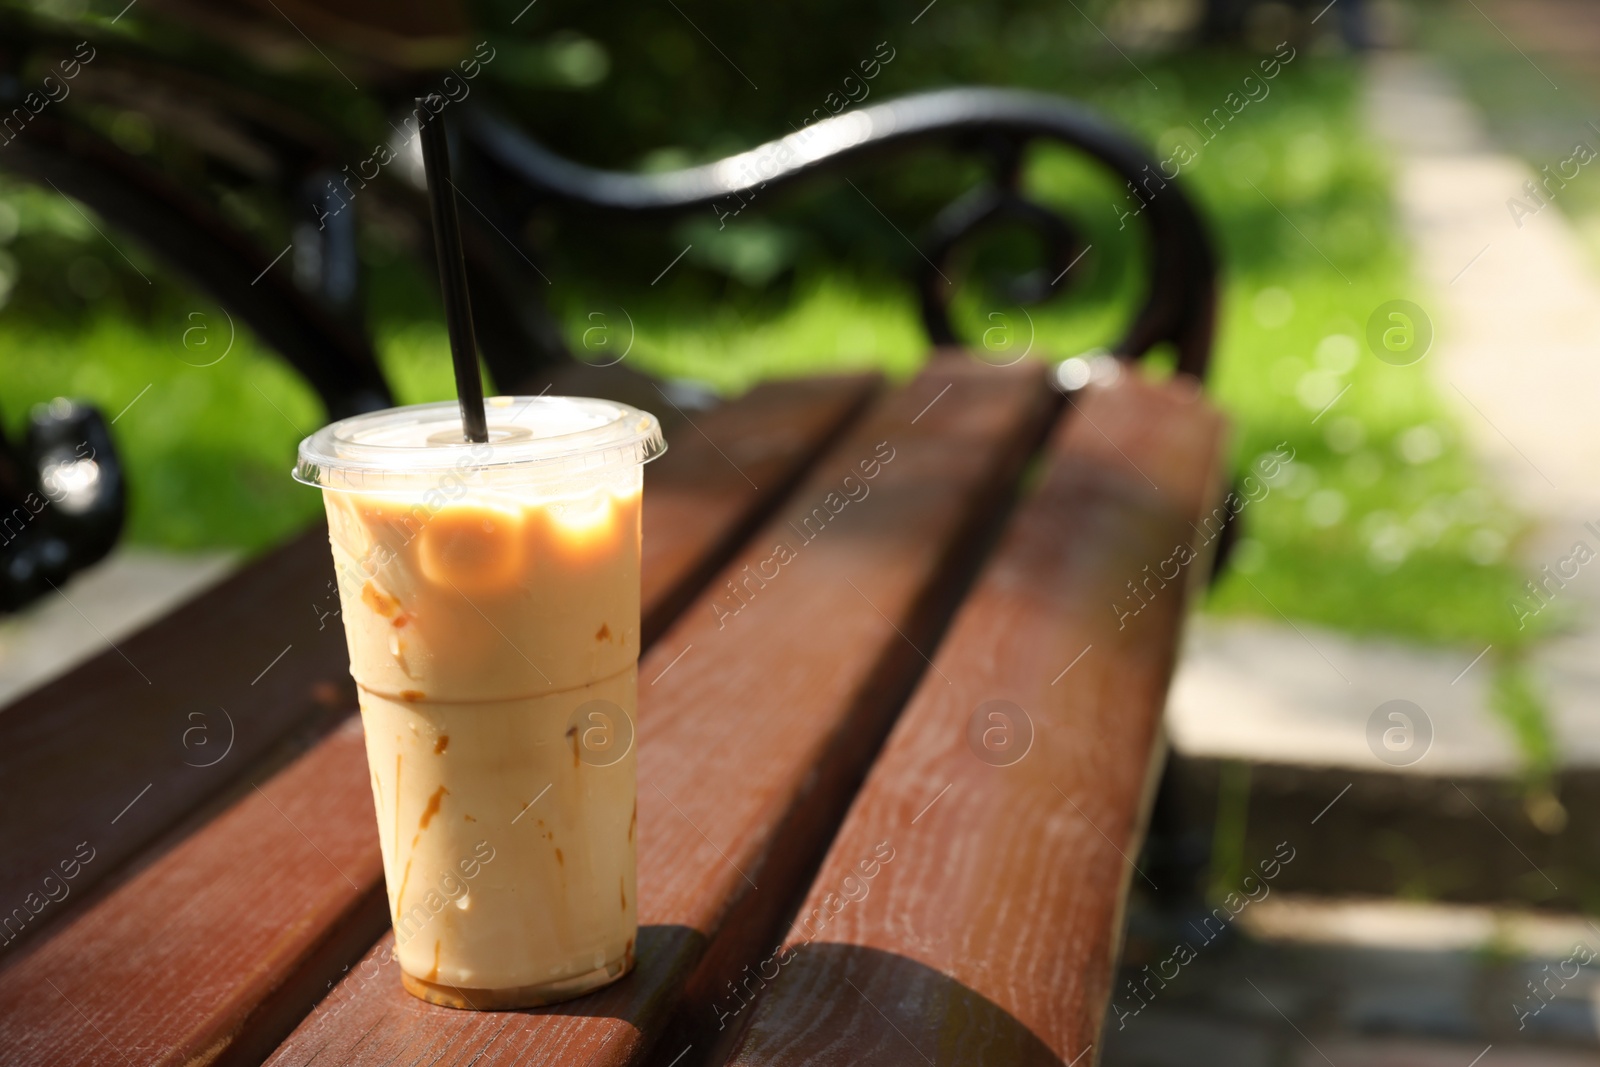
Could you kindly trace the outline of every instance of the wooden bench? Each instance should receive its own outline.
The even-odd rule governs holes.
[[[663,1063],[1078,1063],[1097,1039],[1161,747],[1160,716],[1189,587],[1208,573],[1195,523],[1217,497],[1224,427],[1191,378],[1152,385],[1130,371],[1063,397],[1037,362],[1002,369],[946,351],[906,385],[884,389],[861,378],[769,384],[707,412],[673,411],[668,456],[647,473],[644,576],[646,632],[638,719],[640,940],[636,973],[596,995],[535,1012],[471,1013],[432,1006],[403,993],[393,964],[375,822],[336,618],[318,616],[331,572],[321,529],[256,561],[213,591],[0,714],[0,765],[8,772],[0,905],[29,913],[0,952],[0,1061],[24,1063]],[[1143,610],[1117,612],[1136,587]]]

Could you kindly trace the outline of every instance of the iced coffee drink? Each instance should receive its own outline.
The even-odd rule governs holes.
[[[665,448],[655,418],[623,404],[577,398],[503,397],[488,401],[489,442],[464,442],[455,403],[423,405],[359,416],[333,424],[302,443],[295,477],[323,489],[348,647],[361,707],[398,961],[407,990],[434,1003],[480,1010],[532,1006],[572,997],[617,979],[632,967],[636,932],[634,718],[640,634],[640,500],[643,464]]]

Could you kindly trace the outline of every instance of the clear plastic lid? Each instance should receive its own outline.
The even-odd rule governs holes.
[[[328,490],[422,492],[438,487],[445,478],[457,478],[476,487],[503,488],[560,480],[619,466],[642,464],[662,454],[667,447],[655,416],[627,405],[602,399],[552,396],[499,396],[485,400],[489,441],[475,444],[463,438],[459,406],[452,400],[365,413],[332,423],[301,442],[293,475],[297,481]]]

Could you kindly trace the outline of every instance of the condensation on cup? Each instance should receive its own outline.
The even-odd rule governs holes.
[[[486,402],[489,441],[466,442],[454,401],[395,409],[342,419],[302,442],[294,477],[323,490],[352,671],[358,689],[398,961],[406,990],[433,1003],[484,1010],[536,1006],[574,997],[620,978],[632,968],[636,942],[636,784],[632,743],[640,637],[641,465],[665,451],[658,421],[646,412],[605,400],[547,397],[494,397]]]

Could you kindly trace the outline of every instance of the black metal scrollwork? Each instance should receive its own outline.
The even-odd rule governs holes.
[[[1013,161],[1031,140],[1050,139],[1080,150],[1103,165],[1140,195],[1150,251],[1150,274],[1141,308],[1113,351],[1124,358],[1136,358],[1167,341],[1176,347],[1178,370],[1204,377],[1215,316],[1216,260],[1201,219],[1182,189],[1160,173],[1157,160],[1130,137],[1069,100],[1039,94],[993,89],[955,89],[915,95],[845,113],[718,162],[661,174],[637,175],[592,169],[555,155],[504,119],[482,108],[467,113],[468,145],[515,182],[524,207],[551,200],[606,211],[642,214],[673,213],[709,207],[731,196],[784,187],[821,171],[918,145],[945,142],[1004,142]],[[1077,244],[1070,223],[1015,191],[1015,163],[1003,168],[1002,183],[954,206],[933,223],[930,257],[936,264],[961,238],[998,217],[1008,217],[1038,226],[1057,261]],[[920,286],[925,326],[933,342],[954,340],[943,294],[924,277]]]
[[[542,305],[543,277],[522,237],[530,212],[550,204],[622,215],[666,215],[699,210],[803,182],[813,176],[924,146],[945,146],[989,156],[993,179],[961,196],[928,223],[921,248],[926,264],[914,280],[929,341],[953,345],[949,273],[961,246],[987,227],[1021,225],[1043,240],[1045,269],[1008,280],[1005,295],[1021,305],[1049,296],[1087,247],[1073,222],[1022,193],[1019,179],[1024,151],[1036,141],[1054,141],[1090,156],[1135,193],[1148,253],[1143,297],[1132,322],[1110,350],[1132,360],[1164,343],[1176,348],[1177,370],[1204,377],[1215,319],[1217,264],[1205,227],[1188,197],[1138,142],[1073,102],[1048,95],[993,89],[950,89],[850,110],[715,163],[650,175],[600,170],[557,156],[476,96],[451,111],[462,165],[457,186],[474,210],[462,212],[481,352],[495,384],[509,391],[570,357],[560,329]],[[131,42],[102,41],[97,70],[115,69],[120,77],[200,96],[265,158],[294,227],[295,269],[271,269],[288,249],[269,248],[229,222],[206,198],[122,149],[63,107],[35,115],[0,150],[0,167],[82,201],[236,316],[305,377],[334,417],[391,403],[361,310],[356,212],[377,209],[425,221],[424,201],[401,177],[385,174],[342,215],[317,203],[347,145],[313,118],[199,72],[172,70]],[[108,549],[122,518],[121,473],[107,435],[97,458],[98,493],[79,519],[50,518],[0,551],[0,565],[29,570],[10,590],[0,590],[0,610],[37,594],[41,577],[62,576]],[[36,58],[48,58],[67,42],[5,16],[0,31],[0,110],[17,104],[21,72]],[[0,504],[13,509],[50,484],[31,472],[31,455],[0,443]]]

